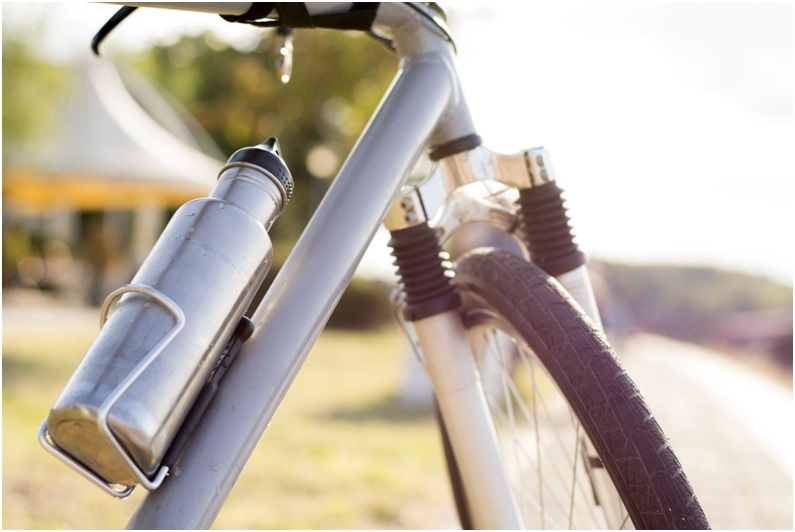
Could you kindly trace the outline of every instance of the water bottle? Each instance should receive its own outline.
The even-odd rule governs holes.
[[[218,182],[210,196],[185,203],[174,215],[131,283],[110,294],[101,312],[102,329],[52,409],[46,422],[48,441],[78,469],[111,485],[133,486],[140,483],[152,489],[163,458],[225,346],[266,275],[272,262],[272,246],[267,231],[288,201],[293,187],[292,178],[281,157],[277,139],[270,139],[259,146],[238,150],[221,170]]]

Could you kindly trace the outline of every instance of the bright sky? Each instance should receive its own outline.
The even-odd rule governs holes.
[[[512,15],[508,9],[469,9],[460,37],[460,56],[468,58],[461,68],[484,135],[493,145],[509,150],[540,144],[551,151],[561,184],[567,189],[579,239],[595,255],[625,260],[700,263],[766,273],[792,283],[794,150],[793,115],[793,3],[614,3],[528,2],[524,14]]]
[[[510,152],[543,144],[551,153],[561,185],[567,190],[576,230],[582,244],[592,256],[627,261],[703,264],[764,274],[792,284],[793,267],[793,192],[795,131],[793,127],[793,3],[653,2],[468,1],[447,3],[459,52],[461,75],[481,135],[491,149]],[[176,38],[175,30],[198,31],[209,26],[244,45],[250,29],[231,25],[214,16],[140,9],[109,38],[112,45],[143,45],[153,39]],[[116,9],[113,5],[59,4],[46,17],[41,9],[24,8],[27,16],[47,18],[47,48],[61,54],[86,53],[91,36]],[[3,5],[3,15],[9,18],[20,12],[17,6]]]

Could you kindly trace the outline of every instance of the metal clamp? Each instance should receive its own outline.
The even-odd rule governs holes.
[[[153,298],[173,314],[176,320],[174,327],[163,338],[143,359],[106,400],[99,409],[97,423],[101,431],[122,458],[141,485],[146,489],[151,491],[157,489],[162,483],[169,471],[168,466],[161,466],[153,480],[149,478],[132,459],[113,433],[108,422],[109,412],[120,398],[141,376],[183,328],[186,321],[183,311],[167,296],[155,289],[147,286],[129,284],[118,289],[107,297],[100,311],[100,327],[104,326],[113,303],[126,293],[139,293]],[[39,431],[39,439],[46,449],[69,465],[87,479],[114,497],[125,498],[131,494],[135,487],[109,483],[59,448],[47,431],[47,422],[46,418]],[[114,488],[121,485],[124,489]]]
[[[47,429],[47,419],[45,419],[40,428],[39,433],[39,440],[46,450],[57,457],[87,479],[107,493],[117,498],[122,499],[126,498],[134,491],[134,486],[120,486],[121,489],[114,488],[115,484],[110,484],[83,465],[57,446],[57,445],[52,439]]]
[[[389,231],[393,231],[415,226],[427,221],[428,219],[420,192],[417,188],[413,188],[403,192],[394,200],[384,220],[384,225]]]
[[[555,180],[555,174],[549,154],[546,149],[539,147],[512,154],[504,154],[495,152],[481,145],[471,150],[455,154],[440,161],[443,179],[449,192],[470,183],[485,180],[493,180],[518,189],[538,187]]]

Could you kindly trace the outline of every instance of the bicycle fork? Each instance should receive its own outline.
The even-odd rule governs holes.
[[[448,257],[440,245],[461,226],[475,222],[488,223],[516,237],[526,257],[557,278],[600,329],[601,324],[585,266],[585,261],[569,230],[569,221],[545,149],[530,150],[514,156],[497,155],[479,146],[442,160],[442,169],[449,194],[438,216],[429,221],[420,193],[416,188],[402,194],[395,201],[384,222],[392,237],[390,243],[401,280],[403,321],[412,323],[422,363],[435,393],[444,436],[451,447],[454,464],[465,488],[465,503],[457,502],[464,526],[491,529],[516,529],[522,527],[522,518],[514,499],[476,364],[458,309],[462,302],[451,281],[452,272]],[[463,185],[488,178],[508,186],[507,191],[519,189],[519,198],[506,199],[495,193],[486,198],[473,192]],[[477,168],[479,176],[475,177],[472,168]]]
[[[398,198],[385,223],[392,235],[390,243],[394,251],[405,298],[403,318],[412,322],[417,335],[426,372],[432,383],[443,426],[449,436],[456,462],[466,488],[466,507],[476,527],[483,529],[522,529],[520,516],[515,505],[500,455],[498,442],[470,347],[466,340],[464,328],[457,310],[461,301],[447,274],[450,265],[444,259],[436,233],[428,224],[419,194],[415,192]]]

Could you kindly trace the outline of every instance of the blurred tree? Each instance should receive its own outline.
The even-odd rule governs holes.
[[[2,122],[3,162],[8,154],[12,152],[15,144],[24,141],[35,141],[50,121],[59,99],[63,97],[68,84],[63,69],[44,61],[33,53],[39,40],[37,30],[26,30],[23,34],[4,23],[2,30]]]
[[[57,105],[66,94],[69,86],[68,79],[62,68],[46,63],[34,53],[40,40],[40,32],[33,26],[23,32],[7,24],[3,18],[2,35],[2,161],[4,166],[19,144],[23,142],[35,142],[51,122]],[[17,275],[17,267],[20,261],[38,251],[34,241],[36,236],[23,226],[11,223],[3,216],[2,279],[4,284]]]
[[[655,332],[690,341],[703,341],[709,339],[715,323],[725,316],[734,313],[764,310],[792,308],[793,287],[782,285],[765,278],[707,267],[652,265],[643,266],[604,262],[598,262],[597,267],[608,283],[612,296],[623,303],[631,314],[635,325],[644,330]]]
[[[250,51],[239,51],[219,41],[211,34],[183,38],[171,46],[156,46],[138,60],[139,69],[172,94],[194,115],[227,155],[243,147],[257,144],[271,136],[279,138],[283,155],[294,177],[296,188],[290,205],[274,227],[272,235],[277,240],[294,241],[327,188],[327,178],[335,175],[389,84],[397,67],[397,59],[384,45],[359,33],[315,29],[295,31],[293,76],[288,84],[281,84],[275,66],[276,30],[263,30],[260,40],[252,45]]]

